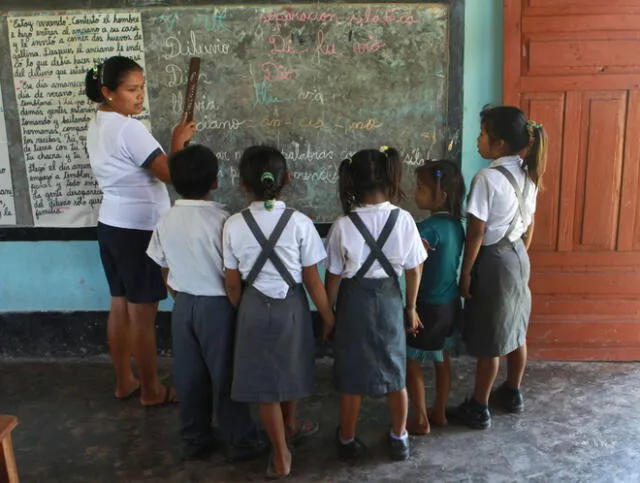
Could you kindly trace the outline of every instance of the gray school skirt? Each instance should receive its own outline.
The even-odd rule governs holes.
[[[344,394],[378,396],[405,389],[406,337],[402,296],[397,278],[380,279],[360,278],[343,279],[340,283],[337,306],[334,340],[334,383],[337,391]]]
[[[494,245],[482,247],[472,270],[470,291],[472,298],[465,301],[463,313],[463,339],[470,355],[479,358],[497,357],[508,354],[525,344],[526,335],[531,309],[531,295],[529,287],[530,271],[529,257],[522,240],[511,243],[505,240]]]
[[[250,286],[245,289],[238,310],[236,329],[232,394],[232,399],[243,402],[254,402],[263,403],[289,401],[311,395],[315,385],[315,345],[311,315],[305,292],[301,284],[290,290],[285,299],[275,299],[267,296]]]

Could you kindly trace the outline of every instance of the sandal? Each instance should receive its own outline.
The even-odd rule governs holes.
[[[124,396],[120,397],[114,395],[114,398],[119,401],[127,401],[139,396],[140,394],[141,388],[140,383],[137,388],[136,388],[128,394]]]
[[[319,424],[311,420],[301,420],[297,431],[289,438],[288,443],[293,445],[301,442],[315,434],[319,431]]]
[[[148,405],[142,404],[148,409],[152,409],[177,404],[178,402],[175,391],[174,391],[168,386],[163,386],[165,389],[165,395],[163,401],[160,403]]]

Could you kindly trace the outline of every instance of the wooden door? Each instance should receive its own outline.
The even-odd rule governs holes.
[[[504,103],[522,106],[531,118],[544,124],[551,141],[544,191],[539,195],[532,255],[533,312],[529,332],[530,353],[533,358],[562,360],[640,360],[640,0],[504,0]]]

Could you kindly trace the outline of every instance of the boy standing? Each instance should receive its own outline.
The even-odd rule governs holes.
[[[267,448],[268,442],[252,419],[248,405],[232,401],[230,395],[232,368],[233,334],[235,312],[226,296],[222,255],[222,228],[229,215],[219,204],[209,200],[210,192],[217,188],[218,161],[212,150],[200,145],[193,145],[174,154],[169,161],[169,170],[173,185],[182,198],[158,222],[147,251],[148,256],[163,268],[166,282],[175,299],[172,321],[172,332],[175,382],[179,398],[181,435],[185,443],[183,458],[187,460],[207,458],[220,443],[228,460],[237,461],[259,455]],[[212,418],[215,407],[218,427],[212,428]]]

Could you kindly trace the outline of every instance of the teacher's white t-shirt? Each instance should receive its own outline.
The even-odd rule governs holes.
[[[90,121],[87,134],[87,149],[93,173],[103,193],[103,199],[99,215],[99,221],[106,225],[128,229],[153,230],[160,216],[170,209],[171,204],[167,187],[146,168],[163,151],[160,145],[140,121],[117,113],[98,110],[94,119]]]

